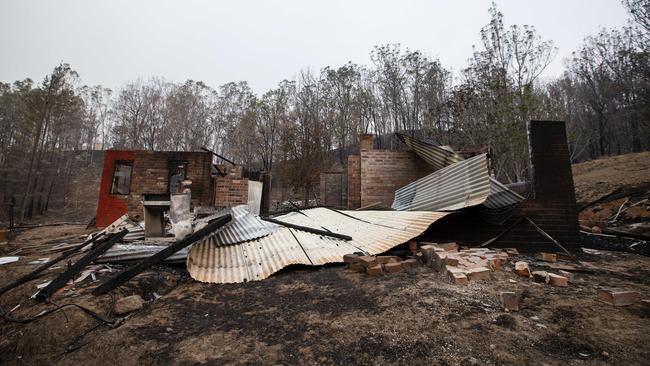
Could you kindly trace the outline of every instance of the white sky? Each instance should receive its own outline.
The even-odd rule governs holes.
[[[27,77],[39,81],[61,61],[69,63],[80,75],[82,83],[90,85],[100,84],[114,89],[140,77],[161,76],[172,81],[201,80],[213,87],[232,81],[246,80],[256,92],[262,93],[284,79],[294,79],[300,69],[318,70],[325,66],[339,66],[349,61],[361,64],[370,64],[369,54],[375,44],[401,43],[404,48],[421,50],[429,56],[439,58],[443,65],[456,73],[464,67],[472,52],[471,45],[480,43],[479,29],[489,22],[489,0],[431,0],[427,1],[347,0],[286,0],[174,1],[0,0],[0,81],[9,82]],[[616,27],[624,25],[627,15],[619,0],[497,0],[506,24],[533,24],[544,39],[552,39],[559,50],[558,56],[543,76],[552,77],[562,72],[565,58],[580,45],[585,36],[596,33],[601,26]]]

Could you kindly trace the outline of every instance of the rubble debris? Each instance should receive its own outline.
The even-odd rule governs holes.
[[[635,303],[638,299],[638,292],[634,291],[630,291],[614,288],[600,288],[597,295],[598,300],[615,306],[627,306]]]
[[[450,242],[446,243],[441,243],[433,244],[436,246],[443,249],[448,252],[457,252],[459,248],[458,244],[454,242]]]
[[[539,283],[548,283],[549,279],[548,272],[544,271],[533,271],[532,274],[532,278],[534,282]]]
[[[48,262],[49,262],[49,258],[38,258],[40,259],[36,259],[29,262],[26,264],[31,265],[44,264]]]
[[[38,277],[42,272],[51,267],[55,264],[69,257],[75,253],[82,248],[87,247],[85,246],[90,245],[100,238],[104,236],[103,234],[98,234],[91,237],[82,243],[76,245],[67,251],[63,252],[63,253],[53,260],[43,264],[29,273],[11,282],[0,289],[0,295],[1,295],[10,290],[21,285]],[[106,228],[105,230],[102,232],[106,232]]]
[[[378,259],[374,256],[361,256],[357,258],[359,262],[364,268],[368,268],[373,267],[379,264]]]
[[[2,265],[16,262],[21,258],[18,256],[3,256],[5,257],[0,257],[0,265]]]
[[[399,259],[398,257],[394,256],[377,256],[376,258],[379,263],[384,265],[390,263],[394,263],[398,261]]]
[[[500,294],[502,305],[503,303],[504,309],[505,309],[509,311],[519,311],[519,301],[518,297],[515,292],[501,292]]]
[[[117,300],[113,306],[113,312],[117,315],[123,315],[140,309],[143,307],[144,303],[143,299],[138,295],[133,295],[124,297]]]
[[[403,268],[401,263],[400,263],[396,261],[394,262],[390,262],[385,264],[384,267],[387,273],[396,273],[401,272]]]
[[[147,258],[130,267],[105,281],[98,287],[93,290],[93,295],[99,295],[107,293],[153,265],[159,263],[176,252],[204,238],[208,235],[218,230],[231,221],[232,215],[228,214],[223,216],[187,237],[176,242],[150,257]]]
[[[518,250],[515,248],[504,248],[503,251],[509,256],[518,256],[519,254]]]
[[[464,272],[470,281],[485,280],[491,279],[490,278],[490,269],[485,267],[478,267],[474,268],[471,268]]]
[[[408,270],[417,267],[418,263],[417,259],[411,258],[412,259],[407,259],[401,262],[401,265],[404,270]]]
[[[77,261],[64,272],[53,280],[48,286],[38,292],[35,298],[39,301],[44,301],[61,288],[78,273],[80,272],[95,259],[124,237],[128,232],[128,230],[124,229],[116,234],[111,236],[104,241],[100,243],[87,254],[85,255]]]
[[[366,272],[368,275],[369,276],[373,277],[382,275],[383,274],[383,270],[381,265],[379,264],[377,264],[366,268]]]
[[[524,277],[529,277],[531,276],[531,272],[528,263],[523,261],[519,261],[515,263],[515,268],[514,270],[517,275]]]
[[[548,262],[556,262],[557,260],[557,256],[555,253],[539,252],[536,256],[537,259]]]
[[[564,277],[566,277],[569,283],[574,283],[575,281],[575,275],[571,272],[563,270],[558,270],[558,274]]]
[[[547,273],[548,279],[548,283],[553,286],[558,287],[567,287],[569,282],[568,278],[557,274],[551,273]]]

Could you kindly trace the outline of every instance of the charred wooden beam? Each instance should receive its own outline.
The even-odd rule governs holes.
[[[64,252],[56,258],[41,265],[31,272],[11,282],[5,286],[0,289],[0,295],[1,295],[8,291],[34,279],[38,278],[41,273],[55,264],[73,255],[80,249],[96,241],[100,236],[95,236]]]
[[[304,226],[289,223],[277,220],[270,218],[260,218],[263,220],[279,225],[298,230],[308,232],[319,235],[328,236],[339,239],[345,240],[347,241],[352,240],[352,237],[347,235],[335,233],[330,231],[322,230]]]
[[[40,301],[44,301],[48,298],[55,292],[61,288],[78,273],[82,270],[99,256],[104,253],[116,243],[122,239],[128,232],[127,228],[123,230],[98,245],[87,254],[81,258],[64,272],[53,280],[44,288],[35,295],[36,299]]]
[[[182,249],[204,238],[230,222],[232,218],[229,213],[216,219],[203,228],[195,232],[187,237],[175,242],[169,246],[153,255],[122,271],[105,281],[99,286],[92,291],[93,295],[101,295],[107,293],[126,282],[135,276],[154,265],[160,263],[167,258]]]
[[[215,152],[204,147],[201,147],[201,149],[212,154],[233,165],[234,166],[238,165],[237,164],[230,160],[220,155]]]
[[[602,231],[605,234],[613,235],[621,237],[625,237],[637,239],[646,241],[650,241],[650,235],[646,234],[638,233],[631,232],[618,229],[607,228],[603,228]]]

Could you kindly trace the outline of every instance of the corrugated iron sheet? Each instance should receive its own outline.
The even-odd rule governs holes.
[[[374,254],[382,253],[419,235],[427,229],[432,223],[446,215],[446,213],[434,212],[359,211],[337,211],[324,208],[313,208],[276,217],[277,220],[299,225],[326,230],[351,236],[353,240],[347,241],[280,226],[274,233],[261,238],[232,245],[219,246],[206,242],[194,245],[191,249],[187,261],[187,267],[190,274],[194,279],[204,282],[221,283],[234,283],[261,280],[291,264],[318,265],[329,263],[342,262],[343,255],[355,252]]]
[[[481,204],[487,200],[491,190],[486,154],[482,154],[440,169],[401,188],[396,191],[392,208],[401,211],[416,211],[420,210],[435,211],[451,211]]]
[[[407,135],[398,133],[397,136],[410,148],[419,156],[437,170],[458,162],[462,161],[463,157],[456,153],[439,146],[433,145],[413,138]]]
[[[161,250],[166,248],[166,246],[156,245],[132,244],[116,244],[103,254],[93,261],[99,263],[124,262],[125,261],[140,260],[148,257],[156,253]],[[180,263],[184,262],[188,254],[189,248],[184,248],[166,259],[165,262],[176,263]]]
[[[204,239],[203,242],[209,242],[218,246],[223,245],[227,245],[255,239],[271,234],[277,229],[277,225],[261,220],[257,216],[250,213],[246,205],[239,205],[231,209],[232,221],[218,232],[211,235]],[[197,221],[195,231],[207,224],[211,219],[222,216],[225,212],[220,212]]]
[[[483,154],[465,160],[459,155],[448,150],[410,137],[402,134],[397,135],[419,156],[437,170],[433,173],[403,187],[396,191],[395,198],[392,207],[397,210],[422,210],[449,211],[482,204],[485,208],[484,213],[489,214],[493,212],[501,214],[519,207],[524,198],[510,190],[506,186],[489,176],[487,155]]]

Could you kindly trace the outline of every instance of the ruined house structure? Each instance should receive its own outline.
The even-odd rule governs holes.
[[[253,213],[267,214],[272,206],[272,198],[278,195],[273,190],[284,189],[266,175],[256,174],[256,180],[250,179],[241,167],[232,163],[214,164],[212,152],[173,152],[108,150],[105,154],[96,220],[97,227],[105,227],[126,213],[141,220],[148,214],[157,214],[168,209],[170,195],[182,191],[184,182],[190,184],[192,209],[199,207],[218,208],[248,205]],[[433,240],[453,240],[475,246],[499,236],[494,245],[510,246],[535,245],[538,251],[544,246],[556,246],[544,233],[563,245],[576,246],[579,242],[579,231],[572,173],[564,123],[552,121],[530,121],[528,129],[531,181],[508,187],[522,194],[521,203],[497,215],[475,207],[456,210],[435,223],[425,232],[424,237]],[[374,149],[374,135],[365,134],[360,136],[359,154],[348,155],[347,165],[339,170],[322,172],[320,178],[320,205],[335,208],[353,210],[361,208],[388,209],[395,203],[396,191],[438,170],[427,161],[426,151],[416,149],[402,150]]]
[[[494,245],[509,246],[527,244],[535,245],[538,250],[545,245],[553,249],[558,248],[525,218],[529,219],[558,242],[570,246],[577,246],[579,242],[579,227],[572,172],[564,122],[550,121],[530,121],[528,128],[529,148],[532,181],[525,183],[525,199],[520,207],[498,222],[487,220],[478,210],[470,208],[451,214],[432,225],[424,236],[432,240],[451,240],[476,245],[491,239],[507,230]],[[320,200],[322,205],[348,209],[368,207],[389,208],[395,199],[395,191],[418,179],[428,175],[435,169],[413,150],[384,150],[374,149],[373,134],[360,135],[359,155],[349,155],[347,169],[322,173],[320,183]],[[521,185],[512,189],[521,189]]]
[[[209,152],[183,152],[108,150],[104,153],[104,158],[96,218],[97,227],[106,227],[124,214],[143,220],[143,213],[168,210],[171,194],[183,192],[183,182],[187,183],[191,194],[191,208],[203,207],[210,208],[232,207],[243,204],[249,204],[249,199],[260,201],[262,183],[253,181],[245,177],[241,166],[229,164],[213,165],[213,154]],[[259,210],[259,203],[250,203],[254,206]]]

